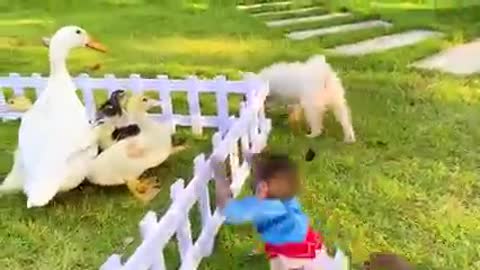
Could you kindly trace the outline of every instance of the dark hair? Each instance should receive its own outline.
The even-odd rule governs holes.
[[[370,254],[370,261],[364,262],[363,270],[379,270],[383,269],[394,270],[414,270],[413,266],[403,257],[392,253],[382,252],[380,253],[374,253]]]
[[[300,184],[298,173],[298,169],[296,165],[287,155],[263,153],[253,157],[253,173],[254,179],[252,188],[255,188],[258,183],[263,181],[267,183],[269,191],[268,194],[268,198],[287,199],[294,197],[298,193]]]

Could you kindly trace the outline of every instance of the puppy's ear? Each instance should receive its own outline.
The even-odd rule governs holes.
[[[50,43],[50,40],[52,40],[48,37],[42,37],[42,38],[41,40],[43,45],[48,48]]]

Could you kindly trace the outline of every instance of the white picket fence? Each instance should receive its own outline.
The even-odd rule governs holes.
[[[186,186],[184,179],[178,179],[171,187],[171,203],[167,211],[159,218],[154,211],[148,212],[140,222],[140,231],[142,242],[131,256],[123,262],[120,254],[114,254],[101,266],[100,270],[166,270],[164,251],[167,244],[175,235],[180,255],[180,270],[196,270],[202,259],[212,254],[215,237],[224,220],[218,210],[212,211],[209,192],[209,183],[229,179],[234,196],[237,196],[250,172],[249,158],[252,154],[260,152],[266,145],[271,128],[271,120],[265,117],[264,105],[268,90],[268,85],[253,74],[246,74],[244,80],[229,81],[223,76],[210,80],[201,80],[195,77],[190,77],[184,80],[170,79],[166,76],[158,76],[154,79],[145,79],[133,74],[128,78],[117,78],[113,75],[107,75],[103,78],[91,78],[84,73],[73,80],[81,91],[88,114],[93,117],[97,105],[94,98],[94,91],[102,89],[110,93],[118,89],[127,89],[137,93],[148,91],[158,92],[162,109],[162,114],[150,114],[161,121],[170,121],[174,131],[176,126],[191,126],[193,134],[201,134],[204,128],[217,128],[212,138],[213,149],[211,155],[199,154],[194,160],[193,176]],[[6,77],[0,77],[0,89],[11,89],[14,96],[25,95],[25,88],[35,89],[37,97],[45,87],[47,79],[37,74],[27,77],[23,77],[17,74],[11,74]],[[322,251],[321,256],[325,270],[348,270],[348,260],[339,249],[333,259]],[[188,116],[173,113],[172,92],[187,92],[187,97],[189,112]],[[216,98],[217,115],[201,115],[200,93],[214,93]],[[201,218],[201,231],[197,239],[192,239],[189,213],[197,202]],[[0,91],[0,118],[4,120],[19,119],[23,113],[12,111],[6,102],[4,91]],[[240,105],[240,111],[238,116],[229,112],[228,94],[239,94],[244,96],[244,101]]]
[[[208,185],[217,176],[219,181],[224,181],[225,171],[222,176],[215,174],[219,172],[215,169],[218,162],[226,162],[230,169],[232,191],[237,195],[249,174],[250,168],[247,158],[253,153],[258,152],[266,145],[271,126],[271,121],[265,117],[263,104],[268,92],[268,86],[260,81],[252,80],[246,84],[247,94],[246,102],[241,103],[240,117],[233,121],[223,136],[221,131],[215,133],[212,139],[213,151],[208,158],[203,154],[198,155],[194,160],[194,170],[193,177],[186,187],[184,180],[179,179],[171,187],[171,196],[172,202],[169,208],[163,216],[159,218],[154,212],[148,212],[140,223],[140,230],[143,241],[126,262],[122,264],[120,255],[112,255],[101,268],[101,270],[139,270],[144,269],[161,270],[166,269],[163,249],[175,234],[177,240],[181,261],[180,270],[196,270],[202,259],[212,253],[215,237],[224,219],[216,209],[212,214],[211,208]],[[189,213],[197,201],[201,219],[201,231],[197,239],[192,239],[191,228]]]
[[[213,127],[219,129],[212,138],[213,148],[212,152],[208,157],[204,154],[199,154],[194,160],[193,176],[186,186],[184,180],[179,179],[171,187],[171,205],[161,218],[150,210],[140,222],[140,231],[143,241],[133,254],[123,264],[119,254],[112,255],[101,267],[102,270],[142,270],[146,269],[159,270],[166,269],[163,251],[166,245],[175,235],[178,242],[182,270],[192,270],[197,268],[202,258],[209,256],[212,252],[215,237],[224,220],[216,209],[212,214],[208,184],[215,179],[222,181],[228,176],[232,183],[231,187],[235,196],[239,193],[250,172],[248,157],[265,147],[271,127],[271,121],[265,117],[264,102],[268,92],[268,85],[252,75],[241,81],[227,81],[224,76],[211,80],[202,80],[192,77],[185,80],[172,80],[165,76],[159,76],[155,79],[143,79],[136,74],[127,79],[117,78],[110,74],[102,78],[91,78],[86,75],[81,75],[73,80],[82,92],[87,111],[93,115],[96,106],[93,96],[93,89],[106,89],[109,93],[119,88],[129,89],[135,92],[158,91],[162,106],[162,114],[151,116],[172,121],[172,125],[191,126],[193,133],[201,133],[204,127]],[[0,88],[11,88],[15,96],[24,95],[25,88],[33,88],[39,94],[45,85],[47,79],[35,74],[30,77],[22,77],[17,74],[12,74],[7,77],[0,77]],[[203,92],[212,92],[216,94],[217,114],[213,116],[202,116],[198,95]],[[171,95],[174,91],[187,91],[189,115],[173,114],[173,107]],[[192,239],[189,216],[189,212],[197,201],[201,219],[201,231],[198,239]],[[6,104],[4,93],[0,90],[0,119],[15,119],[21,117],[21,113],[12,112]],[[229,113],[228,94],[244,94],[244,102],[240,103],[239,117]],[[223,164],[224,171],[220,173],[218,164]]]
[[[142,78],[137,74],[133,74],[128,78],[117,78],[110,73],[101,78],[92,78],[85,74],[81,74],[73,80],[82,93],[83,101],[91,118],[95,112],[96,106],[94,95],[94,90],[104,90],[110,93],[118,89],[128,89],[136,93],[147,91],[156,91],[160,97],[162,110],[162,114],[150,114],[155,118],[172,121],[173,129],[177,126],[190,126],[194,134],[201,134],[204,128],[217,128],[224,133],[231,124],[232,117],[229,113],[228,94],[239,94],[247,96],[253,94],[258,87],[264,87],[256,77],[252,75],[245,80],[229,81],[223,76],[219,76],[211,80],[202,80],[192,76],[185,79],[170,79],[164,75],[160,75],[153,79]],[[34,89],[37,97],[45,87],[47,78],[37,74],[25,77],[12,72],[8,77],[0,77],[0,88],[12,89],[14,96],[24,95],[26,88]],[[215,93],[217,115],[202,115],[199,95],[203,93]],[[189,115],[174,114],[171,94],[176,92],[187,93]],[[5,101],[5,94],[0,90],[0,118],[5,119],[16,119],[20,117],[21,113],[10,110]]]

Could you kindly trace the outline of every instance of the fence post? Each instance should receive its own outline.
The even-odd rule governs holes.
[[[247,132],[243,134],[240,139],[240,149],[242,156],[242,164],[247,161],[248,161],[248,157],[250,154],[250,150],[252,142],[251,143],[250,137],[248,132]],[[245,104],[243,101],[240,105],[240,115],[244,114],[246,110]]]
[[[184,217],[183,218],[184,222],[180,224],[176,229],[176,235],[178,242],[179,251],[182,261],[186,259],[187,253],[192,247],[191,225],[188,214],[189,209],[185,209]],[[184,179],[178,179],[171,187],[171,194],[172,204],[181,197],[181,193],[184,192]]]
[[[216,148],[221,144],[223,136],[220,132],[215,132],[213,136],[212,137],[212,144],[214,150]]]
[[[168,77],[169,76],[163,75],[157,75],[158,85],[158,90],[161,104],[162,108],[162,113],[166,119],[166,120],[170,122],[172,127],[172,132],[175,133],[176,127],[176,123],[174,119],[172,102],[170,84]]]
[[[235,142],[229,142],[229,153],[228,157],[230,168],[230,176],[232,183],[233,193],[236,194],[240,191],[241,187],[240,188],[237,184],[239,180],[237,179],[237,175],[239,167],[239,156],[238,141],[233,141]]]
[[[202,228],[206,228],[205,227],[212,214],[211,211],[210,204],[210,200],[208,186],[208,185],[209,180],[204,188],[203,186],[200,190],[196,191],[198,192],[199,204],[199,209],[201,216]],[[194,175],[198,175],[199,171],[203,169],[204,167],[208,165],[205,159],[205,155],[203,154],[199,154],[194,160]]]
[[[256,77],[253,73],[249,72],[244,74],[244,79],[245,87],[247,91],[246,96],[246,100],[247,104],[254,102],[254,99],[256,95],[257,87],[258,86]]]
[[[247,106],[248,109],[256,109],[254,116],[252,120],[252,124],[250,128],[250,134],[252,145],[252,151],[255,153],[260,151],[263,147],[261,132],[262,119],[265,118],[264,111],[264,106],[259,106],[259,108],[252,108],[251,105],[255,103],[255,99],[257,99],[265,97],[269,95],[268,83],[261,80],[253,74],[249,73],[246,78],[248,87]],[[267,127],[269,123],[263,123]],[[266,87],[268,89],[263,89]]]
[[[120,89],[120,88],[114,74],[106,74],[104,77],[105,87],[107,91],[108,97],[110,97],[110,96],[115,90]]]
[[[121,269],[122,265],[121,263],[121,259],[120,255],[116,254],[112,255],[107,259],[107,260],[100,268],[100,270],[117,270]]]
[[[241,136],[241,147],[242,155],[243,157],[245,153],[246,154],[250,147],[249,146],[251,142],[249,139],[249,135],[248,132]],[[241,102],[240,105],[240,117],[243,115],[245,115],[247,108],[246,109],[246,104],[245,102]]]
[[[202,135],[203,132],[201,120],[201,112],[199,96],[199,80],[194,76],[189,76],[187,82],[187,96],[189,108],[189,112],[191,121],[192,129],[193,134],[198,135]]]
[[[83,100],[86,108],[86,112],[89,119],[94,119],[95,109],[96,111],[95,103],[91,81],[91,80],[88,74],[83,73],[78,76],[77,81],[78,83],[77,87],[82,91]]]
[[[228,129],[229,123],[229,112],[228,93],[226,87],[227,86],[226,81],[226,76],[217,76],[215,79],[215,90],[217,109],[217,122],[218,130],[224,135]]]
[[[17,73],[11,73],[10,75],[10,79],[12,83],[12,88],[14,92],[14,96],[19,96],[24,95],[24,91],[21,80],[22,80],[22,77]]]
[[[141,221],[139,225],[140,227],[140,232],[143,240],[147,239],[155,230],[158,225],[158,220],[157,216],[153,211],[149,211]],[[145,258],[145,260],[150,260],[152,263],[152,270],[165,270],[165,262],[164,258],[163,251],[159,250],[152,250],[149,258]],[[149,265],[148,261],[144,261],[147,268]],[[137,269],[144,269],[141,267],[137,267]]]
[[[262,149],[266,146],[268,138],[268,134],[270,133],[272,124],[270,119],[266,118],[265,111],[265,102],[259,107],[258,118],[258,123],[259,141],[258,149]],[[261,88],[258,92],[260,96],[260,98],[264,98],[265,101],[269,93],[269,87],[268,83],[262,83]]]
[[[34,89],[36,97],[35,101],[40,97],[41,91],[42,91],[44,86],[43,85],[43,80],[41,76],[41,74],[37,73],[33,73],[31,76],[32,80],[32,84],[34,87]]]
[[[134,94],[138,94],[142,92],[142,80],[140,75],[138,74],[131,74],[130,76],[129,85]]]

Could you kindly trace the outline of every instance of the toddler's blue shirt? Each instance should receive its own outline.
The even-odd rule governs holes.
[[[260,199],[253,196],[249,196],[242,199],[232,199],[228,201],[223,211],[226,218],[226,222],[231,224],[252,223],[255,227],[264,242],[275,245],[304,241],[309,226],[307,217],[303,212],[297,198],[292,198],[287,200],[271,199]]]

